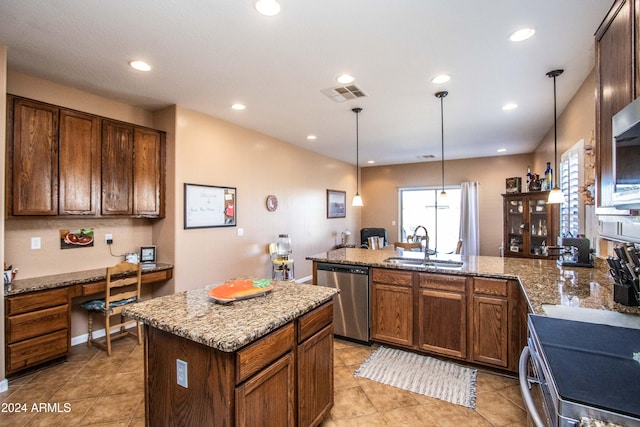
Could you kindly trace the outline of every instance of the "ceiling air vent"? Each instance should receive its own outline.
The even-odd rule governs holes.
[[[416,156],[417,158],[422,160],[425,159],[431,159],[435,158],[435,156],[431,154],[426,154],[428,155],[420,155]]]
[[[363,97],[367,96],[361,88],[354,84],[332,88],[325,89],[320,91],[335,102],[343,102],[349,100]]]

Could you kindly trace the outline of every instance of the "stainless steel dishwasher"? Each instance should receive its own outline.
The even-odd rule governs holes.
[[[339,293],[334,298],[334,335],[352,340],[369,343],[370,339],[369,328],[369,267],[325,263],[317,263],[317,285],[339,289]]]

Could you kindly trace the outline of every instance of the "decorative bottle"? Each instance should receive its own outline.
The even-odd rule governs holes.
[[[532,178],[531,169],[529,165],[527,168],[526,180],[525,191],[528,191],[531,181]]]
[[[547,166],[545,172],[545,178],[546,190],[550,190],[553,188],[552,181],[552,169],[550,163],[551,162],[547,162]]]

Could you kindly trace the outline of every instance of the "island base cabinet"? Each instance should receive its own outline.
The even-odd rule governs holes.
[[[298,346],[298,426],[318,426],[328,414],[334,404],[333,387],[333,360],[326,355],[333,354],[333,327],[331,324]]]
[[[333,407],[333,300],[331,300],[234,352],[225,352],[149,326],[145,326],[145,394],[146,426],[201,425],[216,426],[318,426]],[[180,377],[186,379],[182,385],[177,382]],[[181,377],[177,371],[181,365]]]
[[[466,335],[467,328],[466,311],[466,298],[464,294],[435,290],[421,290],[419,300],[419,348],[426,351],[463,359],[467,357],[466,344],[467,340]]]
[[[293,356],[291,351],[274,363],[238,387],[235,392],[236,402],[236,426],[260,426],[267,425],[277,427],[281,426],[286,427],[295,426],[294,364]]]
[[[371,336],[372,340],[411,347],[413,343],[413,278],[412,273],[391,270],[373,269],[371,287]]]
[[[501,298],[482,296],[474,296],[473,301],[473,331],[475,339],[473,345],[473,360],[475,361],[506,368],[508,363],[507,357],[508,341],[508,303],[506,298]]]
[[[234,353],[225,353],[192,341],[154,328],[147,325],[145,329],[145,392],[146,426],[202,425],[215,426],[234,426],[234,409],[233,405],[235,385]],[[178,360],[186,362],[187,368],[186,372],[187,388],[177,384],[177,370]]]

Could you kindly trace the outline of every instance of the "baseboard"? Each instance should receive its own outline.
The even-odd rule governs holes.
[[[295,280],[296,283],[311,283],[313,276],[308,276],[298,279]]]
[[[1,381],[0,382],[0,393],[6,392],[8,389],[8,381],[6,378]]]
[[[82,344],[86,344],[88,340],[88,333],[71,338],[71,346]],[[99,330],[93,331],[93,338],[95,339],[105,337],[105,328]],[[128,329],[136,327],[136,324],[129,324],[124,328]],[[112,333],[116,332],[121,328],[119,326],[111,329]]]

